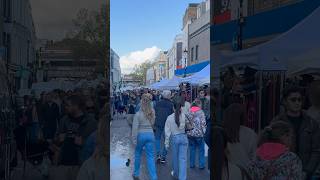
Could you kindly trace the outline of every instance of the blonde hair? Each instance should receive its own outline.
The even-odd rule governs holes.
[[[152,126],[154,125],[155,121],[155,113],[153,107],[151,106],[152,96],[151,94],[147,93],[145,94],[143,94],[141,100],[141,110],[145,116],[150,122]]]

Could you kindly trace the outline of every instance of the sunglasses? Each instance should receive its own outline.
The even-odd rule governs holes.
[[[288,99],[292,102],[301,102],[303,100],[300,98],[295,98],[297,97],[293,98]]]

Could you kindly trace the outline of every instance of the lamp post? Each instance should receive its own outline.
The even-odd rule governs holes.
[[[188,50],[186,48],[184,51],[185,58],[184,71],[184,77],[186,77],[187,61]]]
[[[239,13],[238,25],[239,25],[238,42],[238,50],[242,50],[242,49],[243,41],[242,43],[243,37],[243,27],[244,23],[243,10],[243,0],[239,0],[240,4]]]

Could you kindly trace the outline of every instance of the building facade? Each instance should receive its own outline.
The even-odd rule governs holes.
[[[199,3],[190,3],[187,8],[183,17],[182,36],[182,51],[187,53],[183,53],[181,61],[178,62],[176,66],[177,66],[177,69],[186,68],[184,67],[188,66],[188,57],[187,52],[188,54],[189,36],[189,25],[197,19],[198,13],[198,9]]]
[[[167,76],[167,53],[169,52],[165,51],[160,51],[159,55],[155,58],[154,66],[152,67],[154,67],[155,75],[155,81],[159,81],[163,79],[165,79],[167,78],[166,74]]]
[[[68,49],[64,48],[54,47],[47,45],[46,47],[41,49],[40,54],[40,58],[41,64],[43,71],[43,81],[58,80],[65,80],[76,81],[80,79],[93,79],[97,77],[96,68],[97,70],[97,65],[100,65],[98,59],[90,59],[84,58],[76,60],[73,55],[72,51]]]
[[[131,75],[126,75],[126,74],[122,76],[122,83],[121,87],[127,87],[129,86],[134,87],[138,87],[142,85],[144,85],[142,84],[144,83],[139,80],[135,78]]]
[[[200,3],[197,8],[197,19],[194,21],[189,25],[188,43],[188,65],[192,65],[207,61],[210,59],[210,7],[209,0],[206,1],[201,3]]]
[[[110,54],[110,85],[118,87],[120,82],[121,82],[121,73],[120,62],[120,58],[113,49],[111,49]]]
[[[187,26],[190,21],[192,22],[193,21],[197,18],[197,8],[199,4],[200,3],[189,3],[189,4],[187,8],[183,17],[183,22],[182,26],[183,28]]]
[[[146,74],[146,83],[145,83],[147,86],[152,84],[156,82],[155,79],[155,72],[154,67],[150,67],[152,68],[147,69]]]
[[[183,48],[185,44],[183,43],[185,39],[185,35],[184,34],[180,34],[175,37],[175,38],[172,46],[168,52],[167,55],[167,62],[168,79],[169,79],[173,78],[175,74],[175,70],[178,69],[183,68],[185,65],[184,57],[186,57],[183,52],[184,50]]]
[[[1,50],[3,59],[9,64],[9,76],[12,80],[14,89],[18,90],[21,89],[26,89],[30,87],[35,78],[35,68],[34,64],[36,60],[36,51],[35,47],[36,41],[36,37],[34,24],[32,14],[31,4],[30,4],[29,0],[0,0],[1,8],[1,23],[2,28],[0,28],[1,32],[1,38],[2,46]]]

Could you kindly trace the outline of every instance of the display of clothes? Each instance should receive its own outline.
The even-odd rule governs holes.
[[[281,102],[280,96],[281,94],[283,84],[282,82],[284,78],[283,79],[283,74],[278,72],[274,72],[272,73],[267,73],[263,74],[263,80],[262,84],[263,84],[261,97],[261,129],[265,128],[264,127],[269,125],[271,120],[278,114],[279,114]]]
[[[259,71],[253,68],[247,66],[242,69],[244,73],[238,72],[234,73],[236,78],[236,74],[242,74],[240,82],[240,93],[232,91],[235,88],[231,87],[228,87],[230,79],[222,78],[222,80],[229,80],[221,83],[221,105],[222,111],[228,107],[231,103],[239,102],[243,104],[246,108],[246,113],[247,117],[244,123],[248,127],[258,132],[266,126],[269,125],[270,121],[280,112],[281,99],[281,93],[284,85],[285,75],[285,71]],[[241,100],[238,100],[238,94],[240,94]],[[259,112],[259,106],[261,106],[261,112]],[[259,80],[262,76],[262,82]],[[259,101],[261,96],[261,103]],[[261,90],[260,85],[262,85]]]

